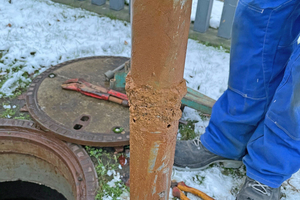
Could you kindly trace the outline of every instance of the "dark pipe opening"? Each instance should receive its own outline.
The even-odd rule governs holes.
[[[83,121],[87,121],[91,118],[88,116],[82,116],[80,120]]]
[[[7,182],[0,182],[0,200],[67,200],[63,195],[55,190],[43,185],[41,185],[29,182],[17,181],[11,181]]]
[[[76,130],[80,130],[83,126],[79,124],[76,124],[73,128]]]

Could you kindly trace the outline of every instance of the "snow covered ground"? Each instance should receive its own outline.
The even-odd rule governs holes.
[[[29,76],[40,73],[53,65],[75,58],[99,55],[126,56],[130,58],[131,42],[131,33],[130,24],[122,21],[113,20],[76,8],[72,8],[46,0],[35,0],[19,1],[13,0],[11,5],[7,0],[0,0],[0,95],[12,95],[16,88],[21,87],[30,82]],[[209,96],[216,99],[223,93],[226,88],[228,76],[229,54],[224,50],[206,46],[189,39],[187,51],[185,72],[184,76],[188,86]],[[173,171],[173,179],[180,181],[185,181],[187,185],[197,188],[219,200],[233,200],[238,188],[242,184],[245,172],[243,167],[234,171],[224,169],[220,166],[216,165],[210,168],[197,172],[183,172]],[[291,200],[300,199],[300,172],[297,172],[289,181],[284,183],[282,188],[284,195],[283,200]],[[183,114],[185,119],[198,120],[194,130],[202,134],[209,121],[203,121],[195,110],[186,108]],[[124,193],[122,199],[128,199],[128,194]],[[188,196],[192,199],[198,199],[190,195]]]

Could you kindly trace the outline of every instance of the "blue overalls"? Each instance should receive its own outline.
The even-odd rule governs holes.
[[[233,25],[229,80],[227,89],[214,105],[209,125],[201,138],[203,145],[212,152],[221,156],[237,160],[243,160],[247,170],[247,176],[273,188],[277,188],[294,173],[300,169],[300,43],[300,33],[300,0],[239,0]]]

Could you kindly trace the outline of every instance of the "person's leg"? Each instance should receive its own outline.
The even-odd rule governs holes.
[[[295,50],[287,66],[285,74],[283,79],[275,94],[265,118],[253,135],[250,140],[247,147],[248,153],[243,160],[247,169],[247,176],[256,180],[264,184],[274,188],[278,187],[294,173],[298,171],[300,167],[300,44],[297,45],[298,41],[295,41]],[[300,15],[297,26],[300,26]]]
[[[201,137],[202,144],[210,151],[217,155],[232,159],[241,160],[246,153],[246,147],[249,140],[255,130],[264,117],[275,92],[282,79],[284,70],[287,62],[292,52],[291,42],[299,32],[300,26],[291,28],[300,13],[299,8],[300,0],[261,1],[263,0],[240,0],[236,12],[232,34],[232,40],[229,83],[228,89],[220,98],[214,106],[210,122],[205,133]]]
[[[263,120],[275,91],[282,79],[286,64],[292,52],[292,48],[291,43],[299,31],[299,26],[291,26],[296,23],[297,15],[299,13],[299,0],[283,0],[279,1],[261,0],[252,0],[250,4],[245,0],[240,0],[236,12],[233,28],[230,69],[229,88],[214,105],[210,123],[205,132],[201,137],[201,144],[197,141],[177,141],[175,153],[174,166],[181,168],[187,167],[195,169],[201,169],[214,162],[225,162],[231,164],[227,159],[241,160],[246,153],[246,146],[253,133],[261,121]],[[238,163],[234,162],[234,166],[237,167]]]

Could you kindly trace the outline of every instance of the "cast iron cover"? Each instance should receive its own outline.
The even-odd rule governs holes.
[[[65,90],[61,88],[61,84],[68,79],[82,78],[91,83],[96,85],[100,85],[109,88],[109,83],[105,78],[104,73],[109,70],[112,70],[129,60],[129,58],[123,57],[113,57],[100,56],[96,57],[89,57],[68,61],[57,65],[50,68],[35,78],[32,82],[27,92],[26,101],[29,112],[34,119],[39,125],[41,129],[54,136],[65,141],[84,145],[99,146],[123,146],[129,144],[129,109],[118,104],[86,96],[78,92],[69,90]],[[123,130],[120,134],[112,131],[116,128]],[[119,91],[124,93],[126,91]]]

